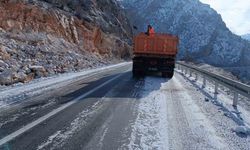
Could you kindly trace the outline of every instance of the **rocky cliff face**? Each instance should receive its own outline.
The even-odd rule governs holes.
[[[208,5],[202,3],[197,0],[119,0],[119,1],[127,12],[132,25],[136,25],[140,31],[145,31],[146,24],[152,24],[158,32],[165,32],[178,35],[180,39],[180,49],[179,58],[195,61],[207,63],[217,66],[229,67],[246,66],[250,65],[250,44],[245,40],[240,37],[235,35],[227,28],[220,15]]]
[[[93,67],[98,65],[110,63],[124,59],[129,58],[131,54],[131,47],[129,44],[132,34],[127,19],[117,3],[112,0],[36,0],[0,0],[0,84],[11,84],[17,82],[26,82],[38,77],[47,76],[53,74],[79,70],[85,68]]]

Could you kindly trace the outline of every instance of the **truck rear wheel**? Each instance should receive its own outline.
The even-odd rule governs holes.
[[[168,76],[168,72],[163,72],[161,73],[163,78],[167,78]]]
[[[167,78],[172,78],[174,74],[174,72],[162,72],[162,77]]]
[[[139,72],[134,70],[131,72],[133,73],[133,77],[138,77],[139,76]]]
[[[173,71],[169,73],[169,78],[172,78],[174,74],[174,71]]]
[[[145,72],[143,71],[133,70],[133,76],[136,77],[140,77],[145,75]]]

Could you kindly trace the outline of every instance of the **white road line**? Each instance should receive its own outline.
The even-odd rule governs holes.
[[[71,101],[52,111],[46,115],[28,124],[16,131],[8,135],[0,140],[0,146],[12,140],[18,136],[26,132],[32,128],[43,122],[49,118],[55,115],[61,111],[69,107],[77,102],[82,99],[86,97],[92,93],[98,90],[106,85],[110,83],[121,76],[123,74],[121,74],[107,81],[95,88],[82,95]]]

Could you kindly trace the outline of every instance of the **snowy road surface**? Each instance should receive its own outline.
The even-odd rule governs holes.
[[[152,150],[206,150],[229,150],[250,149],[250,139],[248,131],[244,133],[235,132],[235,129],[243,124],[248,127],[249,123],[248,117],[250,113],[241,106],[242,112],[236,114],[238,117],[242,116],[240,123],[229,115],[235,110],[226,109],[227,105],[218,105],[209,95],[209,91],[206,95],[206,89],[200,89],[198,84],[191,82],[180,74],[176,72],[172,79],[166,79],[153,75],[142,78],[133,78],[131,72],[131,63],[124,63],[124,64],[113,66],[87,73],[80,73],[58,79],[53,79],[53,85],[49,84],[47,80],[27,87],[22,89],[36,94],[27,95],[22,99],[18,98],[18,93],[12,99],[9,91],[2,91],[9,99],[0,100],[2,104],[0,112],[0,149],[7,150],[45,150],[50,149],[97,150],[101,149],[106,150]],[[30,88],[39,85],[43,85],[41,89],[46,90],[37,90],[40,88],[33,88],[37,92],[32,92],[32,88]],[[22,95],[21,90],[17,91]]]

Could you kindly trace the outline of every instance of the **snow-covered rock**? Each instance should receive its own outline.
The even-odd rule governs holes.
[[[18,81],[23,83],[27,81],[28,81],[28,76],[25,72],[21,71],[17,73],[17,75]]]
[[[45,68],[42,66],[29,66],[29,69],[33,70],[31,71],[35,73],[36,77],[43,77],[47,76],[47,72]]]
[[[8,67],[8,63],[7,65],[4,61],[0,60],[0,67]]]
[[[9,84],[17,82],[17,73],[15,71],[8,69],[4,70],[1,74],[0,72],[0,84],[2,84],[9,85]]]

